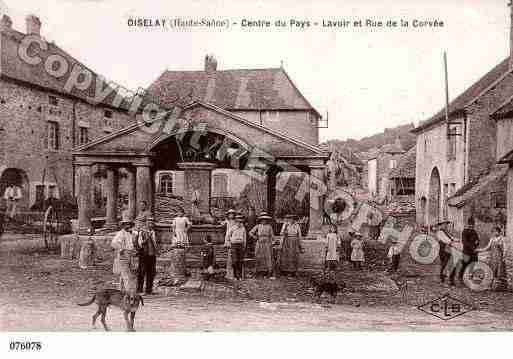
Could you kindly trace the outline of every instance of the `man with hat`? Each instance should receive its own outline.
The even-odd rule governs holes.
[[[256,240],[255,250],[256,268],[256,274],[258,275],[262,274],[265,276],[271,276],[273,271],[273,262],[272,258],[273,242],[274,233],[271,224],[272,217],[265,212],[261,212],[258,218],[259,224],[253,227],[249,233],[250,237]]]
[[[246,245],[246,230],[244,224],[244,216],[239,214],[235,216],[235,224],[227,231],[225,239],[225,245],[230,249],[233,272],[235,279],[240,280],[242,279],[243,267],[244,252]]]
[[[136,272],[138,268],[138,262],[136,252],[136,243],[135,238],[132,232],[133,222],[125,216],[120,223],[121,227],[112,240],[111,245],[116,250],[113,266],[113,274],[120,274],[119,290],[136,293]]]
[[[139,261],[138,280],[137,289],[140,294],[143,290],[144,283],[146,280],[145,294],[149,295],[153,294],[153,282],[156,272],[156,259],[158,247],[154,226],[154,221],[153,217],[147,217],[147,227],[145,231],[141,231],[138,235]]]

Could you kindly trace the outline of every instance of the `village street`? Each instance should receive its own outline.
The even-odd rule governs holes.
[[[464,287],[451,288],[437,284],[437,277],[428,273],[434,266],[423,274],[408,279],[409,286],[406,298],[398,291],[392,292],[366,291],[359,289],[357,282],[358,276],[381,277],[383,273],[354,274],[347,272],[341,273],[348,288],[340,294],[334,304],[326,296],[318,303],[312,300],[311,288],[303,278],[295,279],[281,278],[275,281],[248,279],[239,286],[237,293],[230,291],[214,291],[199,293],[180,291],[171,287],[165,294],[162,288],[159,294],[145,297],[145,304],[136,315],[136,329],[140,331],[183,331],[300,330],[510,330],[513,326],[513,299],[510,293],[495,293],[490,291],[475,293]],[[77,331],[91,331],[90,321],[96,306],[80,307],[75,303],[87,301],[96,288],[112,287],[113,277],[109,263],[101,263],[93,269],[80,270],[74,261],[61,259],[58,255],[49,255],[38,250],[41,241],[33,235],[33,239],[11,241],[3,239],[0,245],[0,331],[52,331],[56,330]],[[419,305],[448,293],[463,302],[473,306],[474,310],[450,320],[444,321],[417,309]],[[107,322],[113,330],[124,330],[122,314],[116,308],[108,312]]]

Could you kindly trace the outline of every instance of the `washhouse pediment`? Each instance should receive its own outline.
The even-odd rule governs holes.
[[[213,133],[223,137],[249,152],[256,157],[273,157],[277,158],[300,157],[308,157],[327,158],[328,154],[317,147],[299,140],[280,132],[260,125],[210,104],[199,102],[194,102],[183,109],[177,119],[169,119],[155,123],[149,126],[142,121],[88,143],[75,149],[74,153],[77,155],[98,153],[107,154],[127,153],[142,154],[150,153],[162,143],[172,137],[182,136],[186,133],[195,133],[200,136],[204,133]]]

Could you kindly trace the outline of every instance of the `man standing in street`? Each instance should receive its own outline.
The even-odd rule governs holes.
[[[246,245],[246,229],[244,226],[244,218],[242,215],[238,215],[235,217],[236,221],[235,224],[230,228],[226,234],[225,242],[225,246],[229,248],[231,253],[233,271],[235,279],[241,280],[243,276],[243,269],[244,253]]]
[[[470,217],[468,220],[468,224],[466,228],[462,232],[462,239],[463,251],[462,266],[460,274],[460,278],[463,283],[464,273],[471,263],[478,261],[478,255],[476,250],[479,245],[479,238],[477,233],[474,228],[475,222],[474,218]],[[468,269],[471,270],[472,268]]]
[[[137,289],[138,293],[143,293],[144,283],[146,280],[145,294],[149,295],[153,294],[153,282],[156,272],[156,257],[158,248],[154,226],[154,221],[150,216],[147,220],[146,230],[138,232],[137,237],[139,252],[139,265]]]

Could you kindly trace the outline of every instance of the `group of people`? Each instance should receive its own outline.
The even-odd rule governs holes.
[[[154,228],[154,220],[148,208],[147,202],[143,201],[140,204],[140,211],[135,220],[135,221],[130,220],[125,212],[121,223],[121,228],[116,234],[112,240],[111,245],[116,251],[113,267],[113,272],[119,275],[119,286],[120,290],[134,293],[144,293],[148,295],[153,294],[153,283],[156,272],[156,261],[159,245]]]
[[[365,261],[365,257],[363,236],[359,231],[349,230],[347,238],[343,240],[338,233],[336,225],[331,225],[326,236],[325,261],[325,268],[329,270],[336,270],[339,263],[343,260],[349,261],[354,269],[358,270],[362,270],[362,266]]]
[[[303,250],[301,246],[301,228],[296,215],[287,215],[280,233],[283,239],[280,243],[274,235],[273,218],[266,212],[261,212],[257,219],[257,224],[248,230],[245,226],[245,217],[232,209],[227,212],[226,219],[223,223],[226,228],[226,232],[224,245],[228,250],[226,269],[226,278],[240,280],[244,278],[244,259],[250,242],[254,242],[255,270],[256,275],[270,278],[274,278],[280,273],[292,276],[296,275],[298,269],[299,255]]]
[[[446,240],[440,241],[440,259],[441,263],[440,280],[443,284],[447,278],[450,285],[456,285],[455,278],[459,270],[458,278],[463,283],[465,273],[470,273],[471,266],[478,262],[478,253],[489,252],[489,257],[487,263],[493,276],[492,281],[492,285],[499,289],[506,286],[506,274],[504,258],[505,240],[500,226],[493,227],[491,238],[486,246],[479,248],[480,244],[479,236],[475,228],[475,221],[473,217],[470,217],[465,228],[462,232],[461,245],[462,243],[461,253],[448,235]]]
[[[273,218],[266,212],[261,212],[252,228],[248,227],[246,217],[231,208],[226,214],[226,218],[222,223],[225,227],[224,245],[228,251],[226,266],[226,278],[240,280],[244,278],[244,263],[248,252],[254,253],[255,267],[255,275],[259,277],[274,278],[279,275],[296,276],[298,269],[299,257],[303,250],[301,243],[302,233],[298,217],[291,214],[286,216],[280,231],[281,241],[274,235]],[[134,222],[124,217],[121,223],[122,228],[114,237],[111,244],[116,251],[113,271],[120,276],[120,286],[122,290],[133,291],[140,293],[153,294],[153,282],[156,272],[156,258],[158,250],[158,243],[154,228],[154,222],[146,202],[140,203],[140,211]],[[495,279],[500,285],[505,279],[504,249],[505,243],[500,226],[494,228],[492,237],[485,247],[479,248],[479,236],[474,228],[475,220],[471,217],[462,233],[462,252],[459,257],[451,254],[454,245],[447,241],[440,241],[440,254],[441,266],[440,277],[442,284],[448,278],[451,285],[455,285],[456,274],[459,269],[459,278],[463,283],[463,276],[469,266],[478,261],[478,253],[488,251],[490,254],[488,263]],[[349,261],[355,270],[361,270],[365,259],[364,241],[362,234],[356,231],[348,231],[348,237],[342,240],[335,226],[331,226],[326,236],[326,245],[324,254],[325,269],[336,270],[340,261],[344,259]],[[182,209],[173,220],[174,245],[187,247],[189,243],[187,233],[192,225]],[[207,235],[203,257],[203,267],[211,273],[216,264],[215,253],[211,238]],[[401,249],[396,239],[388,249],[389,271],[396,272],[399,267]]]

